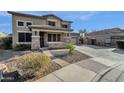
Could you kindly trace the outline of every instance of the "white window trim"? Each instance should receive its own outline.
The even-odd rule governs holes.
[[[16,27],[25,27],[25,21],[21,20],[16,20]],[[18,22],[20,21],[24,23],[24,26],[18,26]]]
[[[27,22],[28,22],[32,23],[33,26],[33,23],[32,21],[25,21],[25,26],[28,27],[27,24]]]
[[[16,44],[31,44],[31,42],[16,42]]]
[[[61,42],[61,33],[60,36],[60,41],[58,41],[58,34],[56,34],[56,41],[53,41],[53,34],[51,34],[51,41],[48,41],[48,37],[47,40],[47,42],[57,42]],[[47,33],[47,35],[48,35],[48,34]]]
[[[20,32],[25,33],[33,33],[30,31],[17,31],[17,33],[22,33]]]
[[[51,20],[47,20],[47,25],[52,27],[56,27],[56,25],[57,21],[55,20]],[[55,22],[55,26],[49,25],[49,23],[50,21],[53,22]]]
[[[58,21],[55,19],[47,19],[47,21],[51,21],[56,22]]]
[[[32,42],[19,42],[19,40],[15,43],[20,44],[30,44]],[[23,31],[17,31],[18,35],[20,33],[31,33],[33,32]],[[19,39],[19,36],[18,37]],[[31,37],[32,37],[32,36],[31,35]]]

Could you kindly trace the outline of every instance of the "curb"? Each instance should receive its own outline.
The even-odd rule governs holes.
[[[123,64],[124,64],[124,63],[119,63],[121,64],[116,64],[101,72],[94,77],[91,81],[92,82],[99,82],[101,78],[107,74],[109,72],[119,66]]]

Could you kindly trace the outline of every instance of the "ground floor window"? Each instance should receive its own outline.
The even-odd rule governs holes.
[[[50,34],[48,34],[48,41],[51,42],[52,40],[52,35]]]
[[[61,41],[61,35],[59,34],[48,34],[48,42],[56,42]]]
[[[59,33],[57,36],[57,40],[60,41],[61,41],[61,38]]]
[[[56,39],[56,34],[53,34],[53,40],[55,43]]]
[[[25,33],[19,32],[18,35],[18,41],[21,42],[31,42],[31,35],[33,34],[29,33]]]

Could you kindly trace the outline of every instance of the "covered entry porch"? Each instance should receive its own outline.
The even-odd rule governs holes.
[[[65,48],[66,44],[66,43],[65,39],[66,35],[65,31],[57,30],[53,30],[39,29],[32,29],[32,37],[31,48],[34,49],[39,49],[44,47],[53,48]]]

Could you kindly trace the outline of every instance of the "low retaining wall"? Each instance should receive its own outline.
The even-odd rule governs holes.
[[[51,49],[59,49],[66,48],[66,43],[62,42],[49,42],[48,44],[48,48]]]

